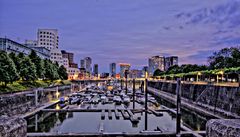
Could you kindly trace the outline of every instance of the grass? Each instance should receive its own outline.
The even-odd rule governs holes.
[[[0,83],[0,93],[18,91],[28,90],[34,88],[43,87],[43,88],[45,87],[57,85],[63,85],[70,84],[71,82],[67,80],[57,80],[53,81],[47,80],[37,80],[33,82],[25,81],[18,81],[11,83],[13,84],[8,84],[7,87],[4,87],[2,83],[2,86]]]

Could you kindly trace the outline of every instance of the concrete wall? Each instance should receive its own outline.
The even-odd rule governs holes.
[[[3,116],[1,117],[0,118],[0,137],[23,137],[27,136],[27,123],[25,119],[16,117],[9,117]]]
[[[222,119],[212,119],[207,122],[206,129],[206,133],[207,137],[240,137],[240,119],[226,119],[228,120]]]
[[[182,93],[182,97],[183,97],[201,105],[204,105],[216,108],[223,111],[230,112],[239,116],[240,116],[240,88],[238,87],[232,87],[220,86],[208,85],[188,84],[183,83],[181,89]],[[176,94],[176,83],[170,82],[150,82],[147,84],[151,87],[167,92],[172,94]]]
[[[38,91],[38,104],[36,107],[35,102],[35,91],[31,91],[19,92],[11,94],[8,94],[0,95],[0,116],[3,115],[14,116],[12,115],[22,114],[28,112],[33,109],[34,109],[38,106],[40,106],[44,103],[48,102],[53,99],[56,99],[56,87],[51,87],[53,88],[49,88],[43,89]],[[68,86],[61,86],[58,88],[59,90],[60,95],[59,96],[65,95],[69,93],[70,93],[70,85],[66,85]]]

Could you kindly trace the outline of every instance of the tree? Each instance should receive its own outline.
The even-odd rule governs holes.
[[[158,69],[154,71],[153,76],[159,76],[163,74],[163,73],[164,72],[159,69]]]
[[[55,65],[49,60],[45,59],[44,61],[45,73],[45,78],[53,81],[54,80],[59,79],[58,71],[58,67]]]
[[[32,62],[29,57],[24,57],[22,61],[21,60],[20,69],[20,75],[23,80],[28,81],[32,81],[37,79],[36,71],[36,67],[35,66]]]
[[[18,76],[17,78],[16,76],[14,80],[13,78],[11,82],[19,80],[19,75],[20,65],[20,61],[19,57],[14,53],[12,51],[9,55],[10,59],[11,58],[14,63]]]
[[[62,65],[61,65],[58,70],[58,72],[60,79],[65,80],[69,79],[68,78],[68,74],[66,68]]]
[[[5,85],[6,87],[9,82],[13,82],[14,80],[18,78],[18,76],[15,66],[14,62],[13,62],[6,52],[0,51],[0,81],[5,83]]]
[[[230,48],[224,48],[217,52],[214,52],[212,56],[208,57],[209,67],[212,69],[218,69],[234,67],[239,67],[240,65],[240,47],[232,47]]]
[[[39,78],[43,79],[44,77],[45,71],[44,67],[44,63],[42,59],[38,56],[34,50],[33,49],[29,55],[29,57],[34,64],[36,68],[37,79],[38,78]]]

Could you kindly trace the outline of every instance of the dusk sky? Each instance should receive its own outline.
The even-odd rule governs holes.
[[[37,28],[51,28],[58,29],[60,39],[59,48],[75,53],[75,62],[79,64],[79,60],[87,56],[92,57],[94,63],[98,63],[100,72],[109,72],[109,63],[114,62],[118,63],[122,62],[131,64],[133,68],[137,68],[141,69],[147,62],[148,58],[155,55],[162,55],[167,56],[174,55],[179,56],[179,63],[184,64],[188,63],[207,64],[207,58],[211,53],[224,47],[235,46],[240,43],[240,0],[67,0],[0,0],[0,37],[7,37],[22,43],[26,39],[37,39]]]

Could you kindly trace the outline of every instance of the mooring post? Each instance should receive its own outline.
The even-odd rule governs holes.
[[[176,134],[180,134],[181,126],[181,80],[179,77],[177,80],[176,95],[177,93],[177,112],[176,127]]]
[[[128,80],[127,79],[128,72],[129,71],[125,70],[125,81],[126,79],[125,83],[125,87],[126,85],[125,90],[126,95],[127,94],[128,88],[127,89],[127,84]]]
[[[133,109],[135,109],[135,79],[133,79]]]
[[[146,88],[148,88],[147,84],[148,86],[147,82],[148,82],[146,77],[145,81],[145,85],[144,83],[145,87],[145,130],[147,130],[148,126],[147,125],[148,121],[147,120],[148,106],[147,105],[148,97],[147,92],[148,94],[148,89]]]
[[[35,114],[35,130],[37,133],[38,129],[38,114]]]
[[[38,89],[35,89],[35,106],[38,106]]]
[[[122,79],[120,80],[121,86],[121,91],[123,88],[123,80]]]

